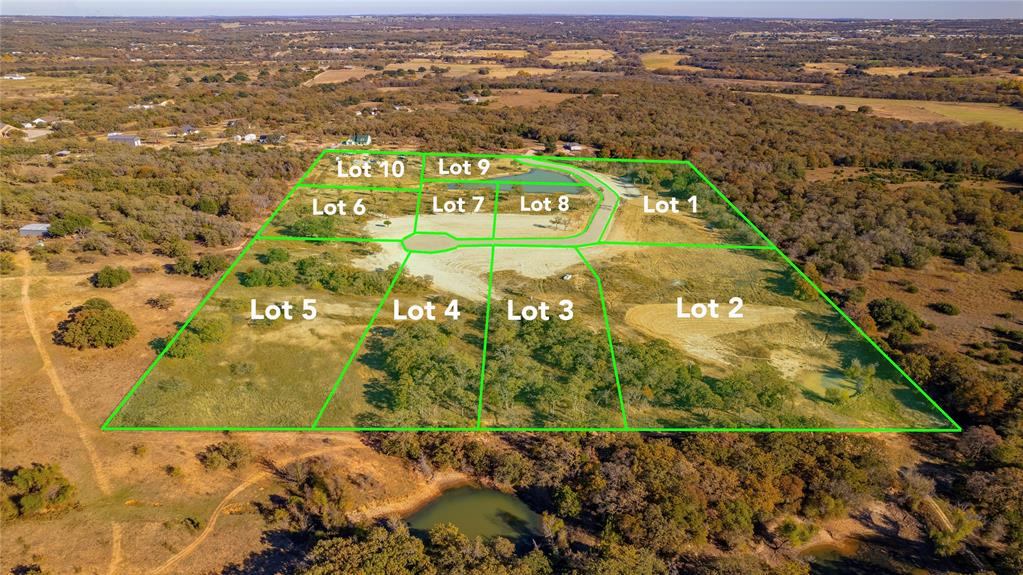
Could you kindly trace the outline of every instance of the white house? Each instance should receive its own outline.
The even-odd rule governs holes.
[[[254,133],[248,133],[241,137],[241,141],[245,143],[253,143],[258,141],[258,135]]]

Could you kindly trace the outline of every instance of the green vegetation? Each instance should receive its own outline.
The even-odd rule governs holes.
[[[960,311],[959,307],[954,304],[947,302],[937,302],[927,305],[933,310],[943,314],[952,316],[959,315]]]
[[[214,471],[223,468],[230,470],[236,470],[249,462],[251,458],[251,452],[246,446],[237,441],[224,441],[209,445],[196,456],[206,471]]]
[[[35,463],[28,467],[20,466],[10,470],[3,470],[0,488],[0,510],[5,521],[20,517],[28,517],[63,511],[76,506],[76,489],[68,480],[57,465]]]
[[[131,274],[125,267],[116,267],[106,266],[93,275],[92,282],[95,287],[102,288],[112,288],[123,284],[130,280]]]
[[[116,309],[106,300],[99,298],[91,298],[80,306],[70,309],[68,317],[58,328],[54,338],[61,344],[80,349],[105,347],[112,348],[122,344],[136,335],[138,331],[131,319],[126,313]]]

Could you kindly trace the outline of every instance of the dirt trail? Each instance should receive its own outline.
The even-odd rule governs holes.
[[[121,564],[123,563],[122,540],[122,534],[123,530],[121,524],[114,522],[112,524],[111,557],[108,572],[111,575],[115,575],[121,571]]]
[[[271,473],[267,470],[260,470],[250,475],[222,498],[211,514],[202,532],[189,544],[161,565],[149,572],[153,575],[166,572],[176,564],[194,552],[212,533],[217,521],[232,500],[247,489],[260,481],[270,477]],[[282,467],[299,460],[335,452],[354,449],[351,444],[345,445],[335,445],[328,447],[323,447],[298,454],[274,462],[274,467]]]
[[[422,489],[398,501],[390,502],[358,510],[352,514],[353,519],[371,518],[382,515],[408,512],[436,496],[446,489],[467,481],[466,475],[456,472],[444,472],[438,474]],[[212,533],[218,519],[232,500],[247,489],[262,480],[270,477],[270,471],[262,470],[250,475],[221,499],[213,511],[203,531],[189,544],[161,565],[150,572],[150,575],[165,573],[181,561],[196,551],[199,547]],[[352,445],[337,445],[329,447],[324,447],[288,457],[273,463],[277,467],[282,467],[296,461],[334,452],[353,449]]]
[[[30,287],[32,277],[29,273],[31,262],[27,252],[18,253],[19,265],[23,266],[24,271],[21,288],[21,305],[28,329],[41,360],[45,372],[53,390],[59,401],[63,413],[73,422],[76,432],[84,447],[93,470],[97,487],[103,495],[109,495],[111,490],[109,477],[101,463],[97,452],[91,440],[90,435],[94,430],[84,422],[77,412],[58,374],[46,349],[33,315],[30,294]]]

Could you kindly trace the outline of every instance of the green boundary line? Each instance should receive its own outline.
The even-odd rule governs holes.
[[[305,427],[218,427],[214,426],[178,427],[110,426],[103,429],[107,431],[179,431],[198,432],[221,431],[244,432],[331,432],[338,431],[361,432],[387,431],[402,432],[598,432],[663,433],[685,432],[690,433],[712,432],[779,433],[948,433],[956,431],[946,428],[808,428],[706,427],[631,427],[627,429],[620,427],[416,427],[341,427],[337,426]]]
[[[376,319],[383,308],[394,287],[399,280],[406,265],[412,254],[407,254],[396,272],[383,296],[356,343],[356,344],[335,381],[326,399],[323,403],[316,417],[310,427],[316,429],[327,408],[340,386],[343,379],[353,362],[374,324]]]
[[[610,358],[612,366],[623,423],[623,429],[629,429],[628,419],[624,401],[613,343],[612,336],[607,310],[606,301],[600,277],[579,248],[574,249],[582,261],[590,271],[596,282],[609,349]]]
[[[698,169],[686,159],[685,163],[739,215],[764,241],[768,243],[801,278],[811,285],[822,298],[827,302],[883,357],[943,416],[953,425],[953,429],[947,431],[962,432],[961,426],[950,417],[897,363],[871,338],[816,284],[771,240],[724,194]]]
[[[490,256],[488,281],[487,302],[485,316],[485,323],[483,333],[483,338],[479,392],[477,414],[476,429],[481,429],[482,423],[486,366],[489,330],[491,312],[494,278],[494,264],[496,247],[490,247]]]
[[[504,180],[495,179],[491,180],[469,180],[447,179],[434,179],[426,178],[423,183],[462,184],[470,184],[475,186],[486,185],[513,185],[534,186],[561,187],[584,187],[580,184],[575,182],[560,182],[526,181]]]
[[[723,193],[690,160],[674,160],[532,156],[501,154],[406,152],[379,150],[345,150],[329,149],[321,152],[246,244],[170,340],[121,400],[102,425],[101,430],[221,431],[467,431],[590,432],[594,431],[663,432],[755,432],[928,433],[959,432],[963,429],[872,339]],[[115,426],[111,424],[140,386],[254,244],[258,240],[393,243],[402,243],[408,238],[310,238],[263,236],[263,232],[299,188],[354,189],[370,191],[417,192],[417,206],[412,233],[434,233],[458,239],[445,232],[417,232],[425,182],[425,158],[436,156],[527,159],[567,162],[601,162],[686,165],[707,185],[748,225],[769,245],[688,244],[684,243],[603,241],[610,224],[619,207],[621,198],[613,188],[595,176],[599,183],[616,194],[616,201],[598,241],[575,245],[557,245],[505,243],[496,238],[497,199],[495,195],[494,220],[491,237],[487,243],[463,245],[436,251],[409,251],[322,406],[311,427],[231,427],[177,426],[173,427]],[[791,428],[629,427],[615,356],[604,294],[600,277],[581,252],[581,248],[601,245],[626,245],[775,251],[805,281],[922,395],[953,427],[949,428],[918,428],[896,427],[868,428]],[[493,268],[496,247],[524,247],[574,249],[593,275],[597,283],[623,420],[624,428],[533,427],[481,427],[487,339],[493,283]],[[408,261],[412,253],[439,253],[471,247],[490,247],[491,253],[486,320],[476,427],[318,427],[319,422]],[[364,186],[342,186],[303,183],[326,154],[397,154],[421,157],[419,188],[395,188]],[[499,180],[479,181],[499,187]],[[471,180],[456,180],[451,183],[475,183]],[[584,186],[600,190],[587,181]]]
[[[387,187],[360,185],[345,185],[323,184],[302,184],[298,187],[305,189],[320,189],[339,190],[362,191],[386,192],[403,193],[416,193],[418,188],[400,187]]]
[[[229,266],[220,276],[214,285],[206,294],[174,335],[165,345],[158,355],[130,389],[123,397],[114,410],[102,424],[101,429],[106,429],[118,414],[159,362],[165,355],[170,347],[176,342],[198,313],[207,303],[257,240],[262,232],[267,228],[270,222],[285,205],[296,191],[301,183],[311,172],[326,152],[321,152],[313,163],[302,175],[297,182],[279,203],[253,236],[249,239]]]

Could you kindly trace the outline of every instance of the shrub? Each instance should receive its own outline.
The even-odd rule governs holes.
[[[260,259],[264,264],[268,264],[278,262],[287,262],[291,254],[284,249],[279,247],[271,247]]]
[[[791,518],[786,518],[779,527],[779,533],[788,540],[791,545],[795,546],[799,546],[810,540],[817,531],[817,528],[811,524],[806,524],[796,521]]]
[[[917,315],[902,302],[889,298],[871,300],[868,304],[868,309],[878,328],[884,330],[896,330],[901,329],[913,334],[920,334],[924,324]]]
[[[53,257],[48,261],[46,266],[48,271],[57,273],[69,270],[72,266],[71,260],[61,257]]]
[[[9,473],[5,472],[3,482],[5,502],[3,506],[5,519],[29,516],[68,509],[75,505],[76,489],[62,473],[58,465],[33,463],[30,467],[18,467]]]
[[[937,302],[927,305],[933,310],[943,314],[952,316],[959,315],[960,309],[954,304],[946,302]]]
[[[185,358],[198,356],[202,351],[202,341],[193,331],[184,331],[167,351],[165,355],[172,358]]]
[[[17,249],[19,241],[17,233],[12,231],[3,230],[5,231],[0,231],[0,252],[15,252]]]
[[[68,319],[60,325],[56,337],[59,343],[80,349],[105,347],[113,348],[137,335],[137,329],[128,314],[113,308],[108,301],[98,298],[92,298],[79,307],[71,310]]]
[[[8,275],[14,273],[17,269],[13,256],[9,253],[3,252],[5,253],[0,253],[0,275]]]
[[[226,337],[229,325],[225,317],[212,317],[211,318],[197,319],[190,324],[189,328],[203,343],[214,343],[222,341]]]
[[[171,273],[182,275],[191,275],[194,270],[194,263],[187,255],[183,255],[176,258],[175,264],[171,264],[170,269]]]
[[[234,470],[246,464],[251,459],[251,452],[247,447],[236,441],[224,441],[216,444],[209,445],[201,452],[197,456],[200,462],[207,471],[213,471],[225,467],[230,470]]]
[[[131,273],[124,267],[116,267],[106,266],[93,276],[92,281],[95,287],[102,288],[112,288],[126,283],[131,277]]]
[[[92,219],[85,215],[70,213],[64,214],[51,220],[50,223],[49,234],[55,236],[64,236],[80,232],[91,229],[92,225]]]
[[[175,298],[170,294],[166,293],[162,293],[148,300],[147,299],[147,304],[157,309],[167,310],[174,306]]]
[[[202,278],[207,279],[225,270],[229,265],[227,261],[223,256],[212,254],[207,254],[202,256],[195,262],[192,273],[196,276]]]

